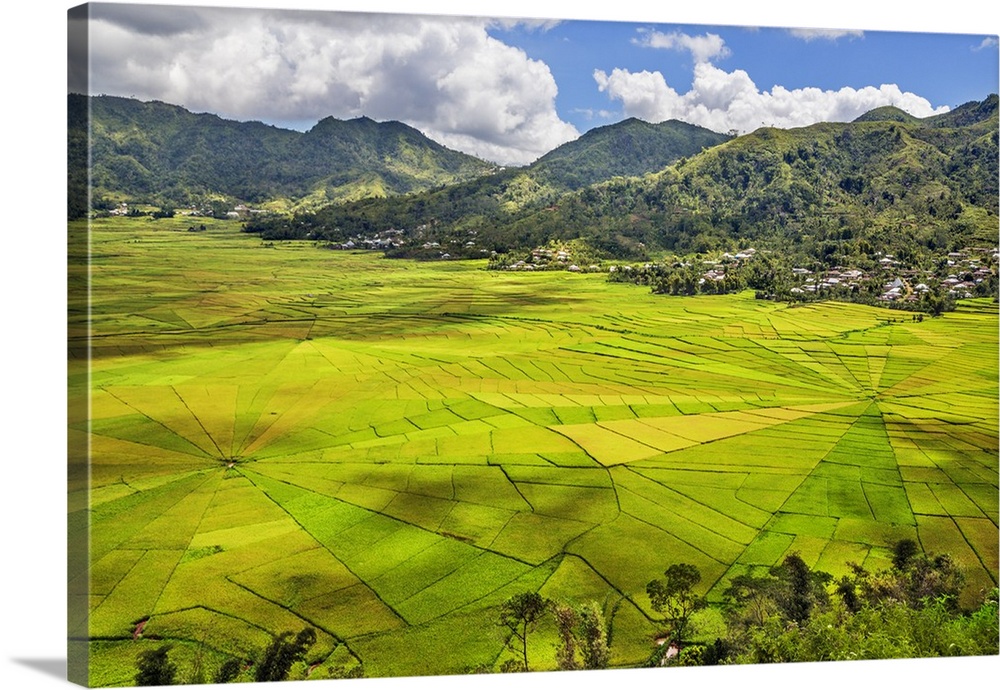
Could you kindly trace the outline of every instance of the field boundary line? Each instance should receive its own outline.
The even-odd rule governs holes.
[[[338,562],[361,584],[371,591],[374,596],[390,611],[408,626],[410,622],[392,606],[347,564],[340,558],[325,544],[314,536],[312,532],[283,506],[272,498],[267,491],[259,486],[250,475],[255,472],[241,472],[254,486],[260,492],[300,527],[305,533],[325,550]],[[308,490],[272,477],[272,481],[276,481],[308,492]],[[340,500],[328,497],[323,494],[317,494],[333,500]]]

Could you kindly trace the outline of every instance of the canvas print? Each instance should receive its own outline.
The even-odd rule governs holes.
[[[655,668],[666,684],[677,667],[998,654],[998,36],[278,9],[91,3],[68,10],[69,677],[78,684],[100,687]]]

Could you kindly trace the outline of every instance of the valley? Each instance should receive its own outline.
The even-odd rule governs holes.
[[[281,631],[313,627],[317,639],[294,677],[391,676],[496,671],[515,656],[496,621],[502,604],[524,590],[580,605],[596,601],[613,632],[609,666],[642,666],[653,648],[659,620],[645,587],[673,563],[694,564],[702,574],[697,593],[718,604],[735,577],[764,573],[796,553],[812,568],[845,577],[852,562],[872,570],[889,566],[899,540],[914,540],[926,553],[948,553],[966,574],[962,605],[974,607],[998,584],[998,316],[992,297],[959,299],[954,311],[919,320],[887,308],[822,300],[801,304],[755,299],[752,289],[720,295],[665,296],[598,272],[486,270],[488,260],[416,261],[349,249],[334,252],[313,241],[265,241],[228,220],[198,219],[205,231],[190,232],[191,218],[110,217],[71,222],[71,231],[89,239],[71,263],[71,286],[90,283],[91,296],[70,292],[71,438],[91,449],[89,476],[71,484],[71,505],[90,507],[89,646],[92,684],[118,686],[134,682],[136,653],[172,643],[171,657],[186,668],[251,657]],[[559,634],[547,620],[530,639],[532,670],[554,669]],[[705,615],[699,633],[709,643],[722,623]]]

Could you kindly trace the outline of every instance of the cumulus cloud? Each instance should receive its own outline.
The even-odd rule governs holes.
[[[862,30],[842,29],[800,28],[789,30],[790,34],[805,41],[822,40],[828,40],[833,41],[845,37],[856,38],[865,36]]]
[[[207,8],[185,8],[181,9],[164,5],[138,5],[124,4],[105,8],[91,8],[91,16],[99,15],[102,19],[126,30],[148,35],[171,36],[200,28],[205,26],[207,18],[218,11]]]
[[[998,45],[998,38],[995,36],[990,36],[983,39],[980,44],[977,45],[972,48],[973,51],[978,51],[995,47]]]
[[[256,10],[171,8],[170,14],[138,12],[133,6],[93,5],[90,38],[91,62],[91,93],[109,93],[160,100],[237,119],[257,119],[275,123],[314,122],[327,116],[349,118],[364,115],[377,120],[403,120],[444,145],[506,164],[523,164],[580,135],[575,128],[560,119],[555,110],[556,83],[547,65],[487,34],[488,21],[469,18]]]
[[[639,37],[633,39],[633,43],[640,46],[659,49],[688,50],[696,62],[708,61],[718,57],[725,57],[729,55],[729,50],[720,36],[709,33],[702,36],[693,36],[677,31],[666,33],[654,30],[639,29]]]
[[[708,41],[711,35],[696,38],[677,33],[642,32],[637,42],[654,47],[683,48],[691,51],[696,60],[691,88],[683,95],[670,86],[660,71],[633,71],[617,68],[611,71],[595,70],[593,76],[600,91],[622,104],[626,115],[652,122],[677,119],[721,132],[733,130],[748,132],[763,126],[786,128],[804,126],[823,121],[849,121],[876,107],[892,104],[920,118],[947,111],[947,106],[934,109],[926,99],[891,84],[859,88],[844,87],[838,90],[823,90],[811,87],[795,89],[775,86],[769,91],[761,90],[745,70],[726,71],[712,64],[711,59],[729,54],[722,40]]]

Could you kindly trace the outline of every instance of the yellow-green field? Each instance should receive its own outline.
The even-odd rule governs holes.
[[[468,262],[414,263],[289,243],[269,248],[225,222],[192,234],[185,220],[95,220],[91,236],[92,299],[89,388],[86,381],[85,315],[71,311],[71,383],[90,393],[89,414],[71,420],[71,440],[91,444],[89,634],[93,684],[126,685],[133,681],[135,654],[164,638],[208,666],[260,649],[275,633],[311,626],[319,632],[310,678],[359,663],[372,676],[457,673],[508,659],[495,610],[504,599],[528,588],[569,602],[599,601],[612,621],[612,665],[638,665],[649,655],[652,628],[645,585],[673,562],[697,564],[709,597],[718,600],[728,578],[798,553],[812,566],[840,576],[850,562],[879,567],[898,538],[915,538],[927,552],[951,554],[965,569],[970,599],[996,585],[998,566],[998,326],[996,305],[968,300],[954,313],[916,323],[907,313],[832,302],[793,307],[752,299],[753,295],[669,298],[595,275],[492,273]],[[544,627],[533,639],[533,668],[554,668],[554,634]]]

